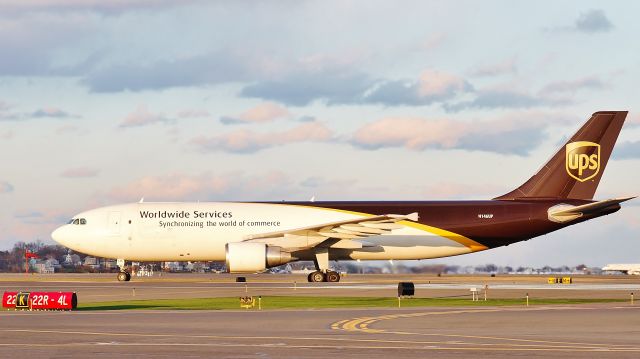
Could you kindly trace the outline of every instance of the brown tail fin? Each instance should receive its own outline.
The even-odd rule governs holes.
[[[498,200],[541,199],[547,198],[560,199],[568,198],[573,199],[592,199],[599,183],[627,114],[627,111],[602,111],[594,113],[591,117],[561,149],[532,177],[518,188],[502,196],[494,198]]]

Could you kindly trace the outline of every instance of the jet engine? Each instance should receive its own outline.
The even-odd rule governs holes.
[[[284,264],[294,260],[289,252],[284,251],[281,247],[273,246],[268,246],[263,243],[234,242],[236,243],[226,243],[226,267],[228,272],[233,273],[252,273],[262,271],[266,269]]]

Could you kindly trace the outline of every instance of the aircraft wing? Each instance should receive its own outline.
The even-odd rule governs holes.
[[[288,251],[303,250],[321,245],[326,247],[355,249],[376,246],[363,240],[367,237],[390,233],[394,230],[402,228],[397,222],[405,220],[418,221],[418,213],[412,213],[407,215],[390,214],[321,224],[289,230],[250,235],[246,236],[244,242],[250,242],[265,243],[269,245],[278,246]]]
[[[595,214],[615,206],[617,206],[621,203],[636,197],[625,197],[627,198],[610,199],[586,204],[578,206],[564,205],[560,205],[549,208],[548,213],[549,219],[556,222],[564,223],[581,217],[584,215]]]

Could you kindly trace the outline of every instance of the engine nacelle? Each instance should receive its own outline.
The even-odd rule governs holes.
[[[268,246],[263,243],[234,242],[236,243],[226,243],[226,267],[228,272],[233,273],[252,273],[260,271],[287,263],[293,260],[290,253],[283,251],[281,247],[273,246]]]

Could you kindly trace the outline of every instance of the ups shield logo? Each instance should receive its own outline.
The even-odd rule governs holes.
[[[587,141],[579,141],[577,142],[573,142],[566,145],[566,170],[569,175],[580,182],[584,182],[594,177],[598,174],[600,166],[600,145],[596,143]]]

